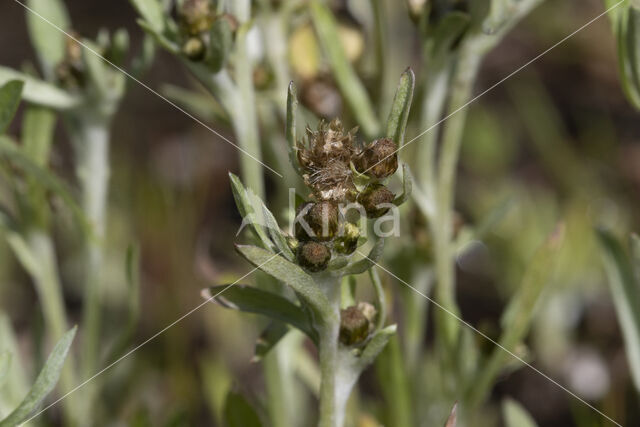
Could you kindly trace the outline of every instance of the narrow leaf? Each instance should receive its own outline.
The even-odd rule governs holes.
[[[391,325],[375,332],[370,340],[367,344],[359,358],[358,364],[362,370],[375,361],[375,360],[389,342],[390,338],[396,334],[397,325]]]
[[[1,87],[0,88],[0,134],[5,133],[15,114],[19,105],[23,88],[23,82],[16,80],[8,82]]]
[[[228,19],[219,16],[213,23],[210,30],[209,49],[207,60],[207,64],[210,65],[212,73],[216,73],[222,69],[226,63],[233,43],[233,34]]]
[[[2,387],[8,374],[11,363],[11,353],[8,351],[4,351],[0,353],[0,387]]]
[[[455,403],[447,420],[444,426],[445,427],[456,427],[457,425],[457,409],[458,403]]]
[[[410,197],[413,191],[413,180],[409,168],[407,164],[403,163],[402,166],[402,180],[403,190],[401,194],[396,197],[393,201],[393,205],[399,206],[405,203]]]
[[[383,253],[384,245],[384,239],[380,238],[375,244],[371,250],[368,255],[348,266],[341,270],[340,269],[340,273],[344,275],[355,275],[363,273],[370,269],[381,257]]]
[[[334,76],[339,87],[362,129],[366,135],[371,137],[379,134],[380,126],[375,115],[371,101],[363,84],[360,80],[348,59],[339,36],[338,26],[334,17],[328,6],[319,0],[311,0],[310,7],[311,17],[320,43],[324,50],[333,71]]]
[[[67,110],[79,106],[80,102],[80,98],[72,95],[48,83],[23,73],[18,72],[9,68],[0,66],[0,85],[12,80],[21,80],[24,82],[23,97],[26,101],[36,104],[62,110]]]
[[[603,254],[608,281],[625,342],[626,352],[632,378],[636,389],[640,392],[640,284],[635,277],[633,267],[628,256],[620,243],[609,231],[599,230],[598,235],[600,244]]]
[[[285,236],[278,224],[274,216],[268,208],[262,202],[262,210],[266,228],[271,240],[275,245],[278,251],[282,253],[288,260],[292,261],[294,259],[294,255],[288,244]]]
[[[432,55],[435,57],[440,57],[450,51],[463,34],[469,27],[471,23],[471,17],[469,14],[461,12],[454,11],[447,14],[433,31],[433,48]]]
[[[387,131],[386,136],[396,142],[399,148],[403,146],[406,127],[412,102],[415,83],[415,76],[411,68],[408,68],[402,75],[394,99],[387,123]]]
[[[268,235],[263,226],[264,222],[262,216],[262,212],[259,210],[263,204],[262,200],[257,197],[252,191],[246,189],[240,180],[235,174],[229,173],[234,199],[238,210],[243,220],[241,230],[248,225],[265,249],[274,250],[275,246]],[[261,214],[258,217],[257,213]]]
[[[231,286],[227,285],[221,285],[219,286],[214,286],[204,289],[202,295],[205,299],[210,299],[217,294],[221,294],[212,300],[224,307],[250,313],[263,315],[271,319],[290,325],[299,329],[313,339],[316,340],[316,334],[310,324],[304,311],[287,299],[276,294],[253,287],[238,285]]]
[[[285,131],[290,161],[293,168],[298,172],[299,168],[297,157],[296,123],[296,118],[298,105],[297,92],[296,88],[293,82],[290,82],[288,89],[286,120],[286,127]]]
[[[254,356],[251,361],[254,363],[261,361],[269,352],[289,331],[289,327],[281,322],[274,321],[269,324],[257,339],[255,347]]]
[[[55,346],[31,389],[20,405],[3,420],[0,423],[0,427],[13,427],[23,422],[36,412],[45,398],[53,389],[58,381],[67,355],[69,351],[75,335],[77,327],[74,327],[64,335]]]
[[[160,3],[158,0],[130,0],[132,4],[137,11],[145,20],[153,31],[159,34],[163,33],[165,29],[165,23],[164,12]]]
[[[67,10],[62,0],[28,0],[27,5],[31,10],[26,11],[26,17],[27,25],[31,42],[38,56],[47,78],[52,78],[55,67],[65,58],[66,40],[66,35],[60,30],[68,31],[70,27],[70,22]]]
[[[261,427],[262,424],[254,409],[242,395],[231,390],[227,395],[224,407],[224,425],[227,427]]]
[[[507,398],[502,402],[502,411],[504,419],[505,427],[538,427],[531,415],[522,407],[522,405],[513,399]]]
[[[337,315],[332,309],[328,300],[310,275],[305,272],[298,266],[277,255],[275,256],[271,253],[258,247],[237,245],[236,248],[238,252],[254,265],[266,273],[278,280],[291,287],[305,303],[314,308],[317,313],[321,314],[322,319],[328,319]]]
[[[55,113],[49,109],[38,106],[33,106],[26,109],[23,117],[22,132],[22,145],[24,153],[36,164],[42,167],[46,165],[48,159],[56,121]]]

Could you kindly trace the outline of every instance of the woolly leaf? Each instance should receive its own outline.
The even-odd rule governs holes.
[[[80,98],[41,80],[26,74],[18,72],[9,68],[0,66],[0,85],[12,80],[20,80],[24,82],[23,97],[26,101],[55,109],[66,110],[79,106],[80,102]]]
[[[68,31],[70,27],[70,22],[68,13],[62,0],[28,0],[27,5],[31,10],[26,10],[26,16],[27,26],[32,44],[36,52],[47,77],[51,78],[57,65],[65,58],[66,42],[66,35],[61,31]]]
[[[396,142],[399,149],[403,145],[406,128],[411,106],[415,84],[415,75],[411,68],[408,68],[402,75],[396,92],[387,122],[387,129],[386,136]]]

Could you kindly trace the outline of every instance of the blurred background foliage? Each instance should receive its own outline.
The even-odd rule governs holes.
[[[616,47],[609,20],[604,17],[470,106],[463,140],[456,200],[461,234],[467,223],[479,224],[493,211],[498,219],[481,241],[472,241],[457,259],[458,285],[456,295],[464,319],[495,340],[499,337],[500,317],[534,252],[561,221],[565,227],[565,243],[557,255],[558,271],[538,307],[524,358],[625,426],[640,424],[639,394],[633,387],[622,336],[604,273],[595,227],[606,227],[622,237],[637,229],[640,186],[640,120],[621,90],[617,68]],[[201,302],[200,290],[210,284],[231,282],[249,270],[231,249],[239,223],[226,173],[240,169],[236,150],[143,88],[132,84],[113,120],[108,235],[102,292],[106,331],[123,328],[129,301],[126,272],[127,246],[140,247],[140,307],[134,343],[143,341]],[[222,425],[223,405],[230,387],[243,393],[258,407],[264,407],[264,378],[258,364],[251,364],[255,340],[266,323],[261,317],[250,323],[240,314],[210,304],[173,327],[105,374],[97,425]],[[375,58],[361,1],[335,2],[345,50],[374,99],[389,99],[397,78],[408,65],[420,76],[420,43],[403,3],[391,0],[385,2],[390,50],[384,56],[393,85],[381,84],[374,77]],[[484,62],[475,88],[478,93],[507,75],[604,10],[600,0],[547,1],[512,31]],[[494,403],[508,397],[522,404],[540,426],[607,426],[607,421],[526,367],[501,376],[490,393]],[[308,20],[292,21],[287,53],[303,106],[323,117],[343,116],[348,125],[354,123],[332,80]],[[0,239],[0,307],[16,333],[17,343],[28,367],[40,366],[48,351],[39,344],[44,325],[34,289],[4,241]],[[94,38],[101,27],[128,29],[134,51],[141,46],[143,33],[127,0],[97,1],[66,0],[76,32]],[[233,141],[234,137],[223,114],[170,54],[159,50],[154,65],[142,80],[172,98],[184,99],[180,88],[194,87],[204,120]],[[0,63],[20,70],[37,60],[26,31],[25,10],[16,3],[5,0],[0,7]],[[54,216],[54,239],[60,255],[65,302],[72,322],[80,322],[82,287],[69,218]],[[368,426],[385,420],[385,386],[370,369],[359,386],[364,414],[353,425]],[[70,142],[58,128],[49,165],[56,173],[73,183]],[[384,275],[393,318],[401,320],[399,296],[410,290]],[[431,415],[418,412],[422,425],[440,425],[454,402],[445,399]],[[272,69],[257,67],[253,76],[256,86],[272,87]],[[437,360],[427,360],[420,371],[427,385],[439,374]],[[499,406],[490,406],[477,425],[500,425]],[[272,135],[263,130],[260,144],[284,148],[281,134]],[[267,174],[267,196],[281,197],[273,188],[281,185],[277,177]],[[308,361],[294,357],[289,361],[305,378]],[[390,243],[393,253],[401,254],[409,238]],[[414,119],[406,134],[409,139],[423,130]],[[471,336],[487,354],[493,345],[479,337]],[[431,238],[416,227],[412,238],[420,242]],[[394,272],[403,271],[400,254],[393,262]],[[401,158],[410,159],[415,145],[402,151]],[[432,321],[423,339],[430,346]],[[18,133],[20,119],[14,121],[9,132]],[[54,426],[58,421],[55,411],[46,417]],[[285,155],[278,155],[283,168],[287,166]],[[420,224],[420,215],[408,213]]]

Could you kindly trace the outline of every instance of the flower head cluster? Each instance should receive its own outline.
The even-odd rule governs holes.
[[[329,123],[321,122],[316,130],[307,129],[306,141],[297,141],[296,152],[302,178],[311,191],[311,201],[298,206],[295,227],[295,236],[301,244],[298,247],[298,262],[309,271],[316,272],[324,270],[330,261],[332,253],[346,255],[353,253],[356,249],[360,232],[356,224],[359,218],[347,219],[344,214],[345,205],[359,205],[368,218],[378,218],[386,213],[395,196],[381,181],[391,176],[398,168],[397,145],[390,139],[378,139],[366,145],[357,142],[355,136],[357,128],[346,131],[338,118]]]

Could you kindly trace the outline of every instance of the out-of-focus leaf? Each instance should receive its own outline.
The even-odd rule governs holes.
[[[6,131],[16,112],[20,101],[23,88],[23,82],[16,80],[5,83],[0,89],[0,134]]]
[[[250,313],[263,315],[273,320],[276,320],[288,324],[299,329],[310,337],[315,340],[317,335],[311,326],[304,311],[287,299],[276,294],[253,287],[238,285],[231,286],[227,285],[213,286],[203,290],[202,295],[205,299],[211,299],[224,307]],[[220,295],[213,298],[216,294]]]
[[[132,74],[137,77],[140,77],[149,69],[155,58],[156,51],[156,47],[155,38],[149,34],[145,34],[142,43],[141,51],[132,61]]]
[[[8,351],[2,351],[0,354],[0,388],[4,385],[5,380],[9,371],[9,368],[11,364],[11,353]]]
[[[402,180],[403,190],[401,194],[396,197],[393,201],[393,205],[399,206],[405,203],[410,197],[412,193],[413,189],[413,182],[411,174],[409,168],[407,164],[403,163],[402,166]]]
[[[415,75],[411,68],[408,68],[402,75],[395,95],[387,122],[387,129],[386,136],[396,142],[399,148],[403,146],[406,127],[412,103],[415,81]]]
[[[394,324],[379,330],[375,332],[361,354],[358,360],[358,363],[361,369],[365,368],[373,362],[387,345],[391,337],[396,334],[397,326]]]
[[[227,427],[261,427],[262,424],[255,410],[242,395],[231,390],[227,395],[224,408],[224,425]]]
[[[8,408],[14,409],[22,399],[28,390],[28,385],[25,371],[20,359],[12,356],[11,364],[11,368],[6,374],[4,381],[4,386],[0,386],[0,402],[6,410]],[[19,354],[18,342],[9,319],[4,312],[0,311],[0,348],[4,351],[6,351],[13,355]]]
[[[380,238],[375,244],[371,250],[368,255],[364,256],[362,252],[363,258],[359,260],[339,271],[342,275],[355,275],[360,274],[365,272],[374,265],[381,257],[383,253],[384,245],[384,239]]]
[[[640,283],[640,238],[636,233],[632,233],[630,240],[631,240],[631,250],[632,262],[634,266],[635,276],[637,283]]]
[[[455,403],[453,407],[449,416],[446,422],[445,423],[444,427],[456,427],[457,425],[457,405],[459,404]]]
[[[45,397],[52,391],[59,379],[66,358],[74,338],[77,328],[75,327],[65,333],[55,346],[41,371],[31,389],[20,405],[15,409],[5,418],[0,423],[0,427],[12,427],[18,425],[26,420],[37,411]]]
[[[281,322],[271,322],[260,335],[256,342],[254,356],[251,361],[254,363],[258,362],[264,358],[273,347],[289,332],[289,328]]]
[[[161,46],[169,52],[175,55],[180,55],[181,51],[180,47],[174,42],[168,38],[163,34],[155,30],[151,24],[147,21],[140,18],[137,22],[143,30],[157,42]]]
[[[297,92],[296,88],[293,82],[290,82],[288,89],[285,133],[287,142],[290,161],[293,168],[298,172],[299,168],[297,157],[296,124],[296,118],[298,105]]]
[[[126,29],[120,27],[113,35],[111,42],[110,50],[111,62],[119,66],[123,64],[130,47],[130,41],[129,34]]]
[[[333,70],[333,74],[340,89],[353,112],[359,124],[366,135],[370,137],[378,135],[380,126],[375,115],[371,101],[363,84],[360,80],[347,57],[340,39],[337,24],[333,15],[328,6],[319,0],[312,0],[309,4],[312,20],[319,40]]]
[[[31,42],[34,47],[47,78],[53,77],[53,73],[56,65],[60,63],[65,57],[66,41],[66,35],[59,30],[68,31],[70,27],[70,22],[67,10],[62,0],[28,0],[27,5],[31,10],[26,11],[26,20]]]
[[[20,80],[24,82],[23,97],[26,101],[55,109],[66,110],[79,106],[81,101],[77,96],[74,96],[48,83],[23,73],[21,73],[6,67],[0,66],[0,85],[12,80]]]
[[[603,230],[598,230],[598,236],[604,259],[606,271],[611,292],[618,318],[625,342],[626,353],[633,381],[636,388],[640,392],[640,284],[635,277],[633,267],[628,256],[620,243],[610,232]]]
[[[207,64],[211,67],[211,71],[216,73],[222,69],[226,63],[233,43],[233,36],[229,21],[225,17],[221,16],[214,20],[209,33],[210,37],[209,46],[209,50],[207,58]]]
[[[433,31],[432,37],[433,41],[433,57],[440,57],[450,51],[454,45],[469,27],[471,22],[471,18],[469,14],[455,11],[454,12],[448,13]]]
[[[537,427],[537,425],[529,413],[515,400],[508,398],[502,402],[502,410],[504,421],[506,427]]]
[[[83,59],[90,79],[94,87],[99,91],[101,98],[113,97],[113,88],[111,84],[112,80],[110,70],[110,66],[99,56],[93,52],[100,52],[100,47],[91,41],[85,39],[83,42],[84,46],[82,46],[83,52]]]
[[[162,93],[168,98],[195,116],[204,121],[229,124],[230,120],[227,112],[223,109],[215,98],[208,94],[185,89],[177,86],[167,84],[162,87]]]
[[[153,31],[159,34],[163,33],[165,29],[165,23],[164,12],[160,3],[158,0],[130,0],[132,4],[137,11],[145,20]]]
[[[622,87],[627,97],[635,108],[640,109],[640,56],[637,51],[640,47],[640,10],[633,8],[628,5],[623,5],[612,10],[611,15],[613,19],[613,24],[617,41],[618,53],[619,70],[621,78]],[[607,5],[610,9],[617,3],[609,1]]]
[[[49,109],[38,106],[33,106],[26,109],[23,117],[22,132],[22,146],[25,153],[34,163],[41,167],[45,166],[48,159],[56,121],[55,113]]]
[[[256,267],[292,288],[307,305],[314,308],[316,312],[321,314],[321,319],[329,319],[337,315],[333,311],[329,302],[312,277],[305,272],[298,266],[286,260],[282,257],[271,253],[259,247],[238,245],[236,247],[237,251]]]
[[[82,210],[77,204],[73,197],[63,182],[47,170],[39,166],[28,157],[8,138],[0,136],[0,155],[6,158],[22,169],[43,187],[51,191],[60,197],[65,203],[73,214],[78,225],[82,227],[85,233],[90,233],[90,226]]]
[[[386,305],[386,300],[382,283],[377,269],[374,265],[369,271],[370,278],[372,283],[375,295],[376,300],[375,300],[377,312],[376,328],[377,330],[382,329],[386,321],[386,314],[387,310]]]

